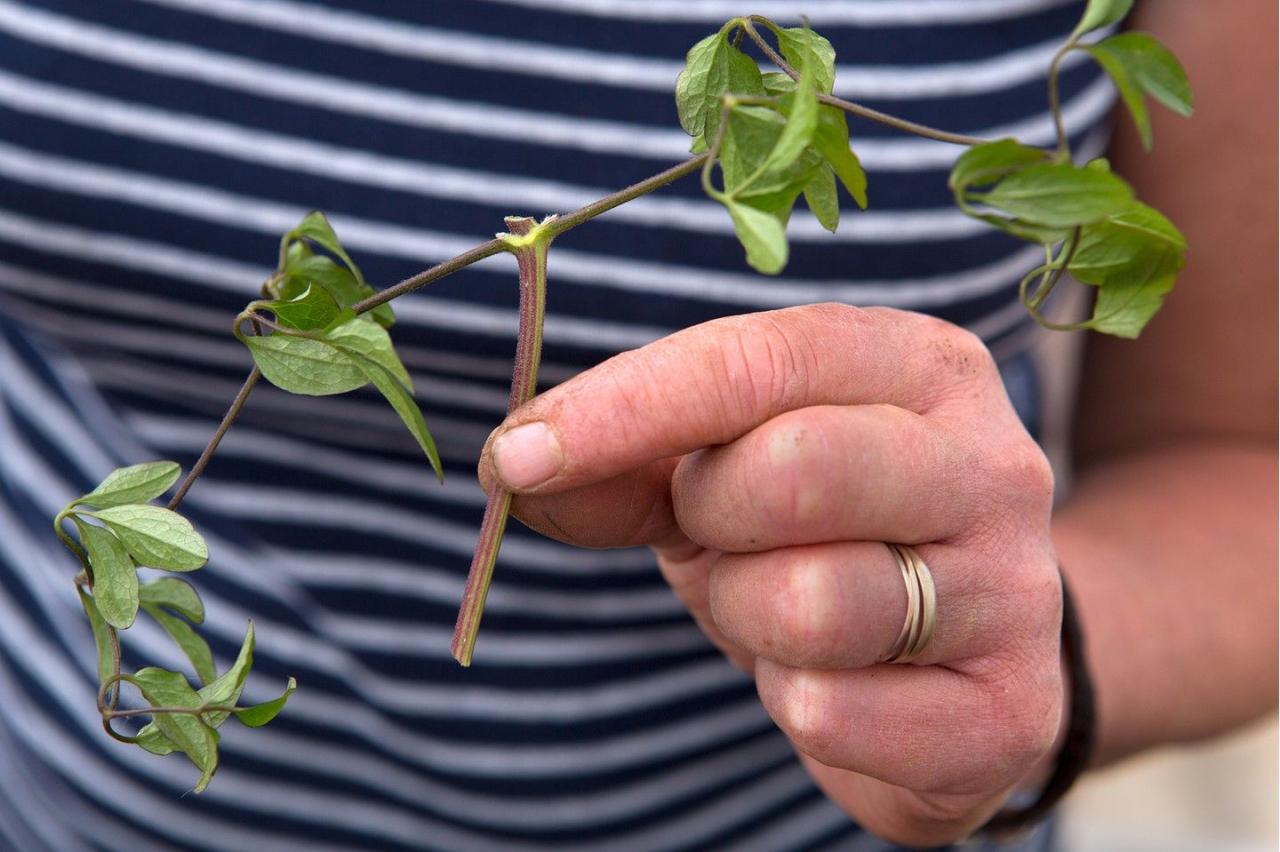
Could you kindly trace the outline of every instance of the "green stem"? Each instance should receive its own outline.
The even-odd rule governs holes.
[[[520,318],[508,411],[513,412],[535,395],[541,354],[547,280],[547,252],[560,220],[549,220],[539,226],[530,218],[508,217],[506,223],[510,232],[518,237],[529,237],[527,241],[506,241],[517,260],[519,272]],[[495,486],[488,500],[459,611],[451,648],[454,658],[463,666],[470,666],[487,596],[508,519],[512,496],[505,488]]]
[[[1065,160],[1070,158],[1070,150],[1068,137],[1060,104],[1059,81],[1059,72],[1061,63],[1067,54],[1076,47],[1077,41],[1073,39],[1062,46],[1053,56],[1048,71],[1048,100],[1055,127],[1058,142],[1056,151],[1059,158]]]

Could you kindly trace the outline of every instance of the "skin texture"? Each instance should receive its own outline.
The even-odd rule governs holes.
[[[828,795],[870,830],[902,844],[933,845],[963,838],[988,818],[1017,785],[1040,776],[1052,758],[1065,692],[1059,657],[1060,555],[1077,596],[1099,693],[1099,763],[1157,744],[1211,735],[1269,711],[1276,695],[1275,444],[1275,6],[1227,3],[1208,17],[1192,2],[1160,4],[1161,20],[1145,22],[1183,58],[1198,94],[1198,117],[1178,124],[1156,111],[1156,154],[1144,160],[1126,129],[1114,157],[1140,194],[1182,226],[1194,249],[1174,296],[1139,344],[1092,339],[1079,411],[1080,477],[1071,500],[1051,517],[1052,479],[1047,461],[1016,419],[982,342],[952,325],[908,312],[821,305],[713,321],[617,357],[530,401],[494,432],[479,468],[486,486],[500,479],[515,493],[515,516],[553,538],[593,547],[650,544],[668,581],[712,640],[755,678],[762,702]],[[885,540],[916,544],[938,584],[938,630],[925,656],[911,665],[881,665],[901,626],[907,595]]]

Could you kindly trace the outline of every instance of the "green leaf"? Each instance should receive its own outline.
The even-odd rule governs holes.
[[[762,75],[762,82],[768,95],[773,96],[790,94],[796,91],[796,81],[788,75],[782,72],[769,72]]]
[[[328,343],[303,337],[274,334],[269,336],[249,336],[241,338],[250,351],[256,364],[268,381],[284,390],[297,394],[321,396],[344,393],[363,386],[368,380],[350,357]]]
[[[198,624],[204,622],[204,605],[194,587],[184,580],[172,577],[163,577],[140,586],[140,600],[142,604],[166,608],[177,612],[192,622]]]
[[[273,720],[285,706],[289,697],[296,691],[297,686],[295,678],[289,677],[284,693],[275,699],[237,711],[236,716],[241,723],[248,727],[254,728],[263,726]]]
[[[438,478],[442,481],[444,477],[442,465],[436,445],[419,408],[409,390],[389,371],[380,364],[359,355],[352,355],[353,360],[391,405],[425,453]]]
[[[348,307],[365,297],[365,290],[350,271],[324,255],[308,255],[294,260],[289,260],[284,271],[285,279],[280,289],[281,298],[289,299],[299,297],[311,284],[317,284],[326,290],[341,306]]]
[[[788,120],[778,112],[766,107],[738,106],[731,112],[722,147],[720,160],[726,191],[737,200],[759,209],[785,217],[820,165],[820,158],[810,151],[803,151],[792,163],[777,171],[767,171],[763,165],[784,133]]]
[[[200,567],[208,560],[208,551],[205,542],[184,517],[170,510],[150,505],[128,505],[108,508],[89,515],[103,521],[119,538],[132,556],[141,565],[175,571],[190,571]]]
[[[1068,163],[1048,163],[1029,166],[1007,175],[985,194],[968,193],[967,198],[1001,210],[1016,218],[1032,223],[1057,227],[1067,227],[1095,222],[1124,208],[1132,201],[1132,191],[1125,182],[1109,172],[1075,166]]]
[[[143,727],[135,738],[135,744],[151,753],[159,755],[167,755],[179,750],[169,738],[164,735],[156,724],[152,722]]]
[[[94,490],[76,500],[75,504],[85,504],[100,508],[137,503],[144,503],[161,495],[176,482],[180,474],[180,467],[173,461],[154,461],[116,469],[98,484]]]
[[[342,308],[348,308],[356,303],[374,295],[377,291],[366,283],[359,282],[351,272],[324,255],[309,255],[294,261],[290,261],[287,266],[284,280],[280,288],[281,298],[293,298],[302,294],[308,286],[314,283],[325,289]],[[395,317],[389,303],[385,303],[368,312],[381,326],[388,327],[394,324]]]
[[[765,92],[759,69],[755,61],[728,42],[723,30],[701,40],[690,49],[686,57],[686,64],[676,81],[675,98],[681,126],[693,137],[696,146],[699,141],[705,142],[715,136],[719,125],[723,95],[730,94],[763,96]]]
[[[391,373],[399,381],[412,391],[413,384],[409,375],[395,351],[389,335],[382,327],[364,316],[355,318],[329,329],[325,333],[325,340],[347,354],[359,355],[371,360]]]
[[[765,159],[762,167],[767,171],[779,172],[792,165],[812,141],[817,128],[818,103],[807,75],[801,79],[797,92],[788,98],[787,120],[777,140]]]
[[[867,208],[867,179],[859,160],[850,147],[847,121],[844,112],[833,107],[822,106],[819,110],[818,125],[813,141],[813,146],[830,165],[845,188],[861,209]]]
[[[835,76],[835,51],[829,40],[817,34],[807,27],[782,29],[777,32],[780,51],[789,64],[803,75],[807,73],[812,74],[814,85],[818,91],[828,94],[832,92]]]
[[[788,246],[782,222],[776,216],[727,198],[725,202],[734,225],[738,238],[746,250],[747,263],[763,274],[777,274],[785,267],[788,256]]]
[[[1176,275],[1162,274],[1153,268],[1138,276],[1114,280],[1099,289],[1089,327],[1097,331],[1127,338],[1136,338],[1161,306],[1164,298],[1174,285]]]
[[[1077,280],[1098,286],[1099,290],[1089,327],[1098,331],[1124,337],[1136,337],[1160,307],[1166,294],[1170,291],[1183,264],[1187,245],[1184,237],[1170,221],[1154,209],[1135,201],[1123,211],[1084,229],[1068,269]]]
[[[1095,30],[1108,26],[1121,20],[1128,14],[1135,0],[1089,0],[1081,19],[1070,37],[1073,41],[1083,35]]]
[[[324,329],[340,317],[342,310],[332,295],[322,287],[315,284],[308,284],[305,290],[297,297],[263,303],[261,306],[271,311],[281,325],[301,330],[311,330]]]
[[[832,233],[836,233],[840,213],[834,172],[829,165],[824,163],[805,187],[803,193],[807,206],[822,226]]]
[[[747,180],[755,174],[782,134],[786,120],[780,113],[770,108],[758,106],[737,106],[730,113],[720,152],[720,162],[726,192],[733,193],[741,191]]]
[[[136,568],[124,544],[109,530],[83,522],[79,517],[73,517],[93,571],[93,592],[98,611],[106,622],[117,629],[127,629],[135,620],[139,602],[139,592]]]
[[[360,270],[344,249],[324,214],[318,211],[312,211],[286,236],[286,240],[308,239],[329,251],[343,261],[355,282],[355,292],[329,267],[336,267],[331,261],[327,266],[324,262],[327,258],[312,256],[299,259],[296,263],[287,257],[286,273],[289,277],[307,282],[315,281],[330,292],[342,307],[349,307],[356,302],[372,295],[376,292],[365,280]],[[390,327],[395,320],[390,304],[383,304],[370,312],[376,321],[385,327]],[[287,297],[297,295],[301,290],[293,291],[291,287],[286,287],[282,294]]]
[[[207,786],[217,768],[218,761],[216,732],[193,715],[178,713],[158,713],[153,716],[153,723],[166,738],[187,755],[202,773],[194,792],[202,792]],[[182,674],[149,666],[133,675],[133,680],[152,707],[198,707],[205,703],[191,687]]]
[[[948,184],[951,189],[958,192],[970,187],[989,184],[1014,171],[1036,163],[1044,162],[1049,156],[1046,151],[1024,145],[1011,138],[1007,138],[971,147],[958,157],[949,176]]]
[[[1183,117],[1192,115],[1192,93],[1185,72],[1176,57],[1155,38],[1145,33],[1127,32],[1107,38],[1086,50],[1110,75],[1134,120],[1145,148],[1150,150],[1152,143],[1150,123],[1144,100],[1144,93],[1149,95]]]
[[[1123,211],[1082,230],[1079,243],[1069,265],[1069,270],[1076,279],[1088,284],[1105,285],[1121,277],[1148,275],[1153,268],[1156,275],[1173,274],[1181,269],[1187,245],[1184,237],[1170,221],[1156,210],[1139,202],[1135,202]]]
[[[326,216],[321,211],[310,211],[290,233],[290,239],[307,239],[324,248],[342,260],[360,284],[365,283],[362,273],[344,249]]]
[[[91,628],[94,637],[97,654],[97,668],[99,683],[103,683],[114,675],[115,671],[114,652],[109,630],[92,597],[81,588],[77,587],[77,591]]]
[[[143,608],[169,635],[189,659],[200,682],[204,684],[212,682],[217,675],[211,650],[205,640],[185,621],[166,612],[156,605],[144,604]]]
[[[234,705],[241,695],[247,675],[252,667],[255,636],[253,622],[249,621],[240,652],[231,668],[199,690],[199,697],[205,704],[227,706]],[[224,711],[205,713],[205,718],[211,726],[217,727],[227,718],[228,713]]]

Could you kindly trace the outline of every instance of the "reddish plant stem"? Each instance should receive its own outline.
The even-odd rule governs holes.
[[[171,510],[176,510],[193,484],[204,471],[221,441],[236,419],[261,376],[260,370],[255,366],[249,373],[214,434],[166,507]]]
[[[542,345],[543,320],[545,309],[547,248],[550,241],[549,237],[512,249],[518,263],[520,300],[518,335],[508,411],[513,412],[535,395]],[[487,595],[509,514],[511,493],[496,485],[488,499],[455,628],[451,650],[456,660],[465,667],[470,665]],[[537,226],[532,218],[508,217],[505,221],[511,233],[521,237],[527,235]]]

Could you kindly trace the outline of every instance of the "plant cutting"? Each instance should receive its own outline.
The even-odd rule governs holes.
[[[438,477],[444,475],[438,451],[388,330],[395,322],[391,301],[491,255],[511,253],[518,269],[520,318],[509,405],[513,411],[536,393],[551,246],[557,236],[627,202],[697,173],[708,196],[724,206],[751,267],[768,276],[782,272],[788,262],[787,222],[800,198],[825,229],[837,230],[843,192],[860,208],[868,206],[868,181],[850,141],[849,115],[966,148],[956,161],[948,184],[962,212],[1044,250],[1044,261],[1021,280],[1020,298],[1035,320],[1051,328],[1083,328],[1134,338],[1159,307],[1182,266],[1187,244],[1172,222],[1140,201],[1104,160],[1074,163],[1057,98],[1061,60],[1073,51],[1086,51],[1111,75],[1147,146],[1151,143],[1147,96],[1185,115],[1192,109],[1189,87],[1177,60],[1152,37],[1136,32],[1096,38],[1128,13],[1129,0],[1094,0],[1048,68],[1048,98],[1057,129],[1057,146],[1047,151],[1010,139],[990,140],[950,133],[889,116],[834,96],[835,52],[829,41],[807,26],[783,27],[761,16],[734,18],[692,47],[674,89],[680,123],[692,140],[689,160],[572,212],[537,219],[509,216],[504,234],[379,292],[369,284],[323,214],[312,212],[282,238],[275,271],[233,323],[232,332],[248,349],[254,365],[207,446],[164,508],[151,503],[179,482],[178,465],[161,460],[114,471],[97,488],[69,504],[55,519],[56,533],[81,564],[76,586],[97,643],[100,711],[108,734],[160,754],[181,751],[199,768],[201,791],[217,769],[218,726],[233,716],[250,727],[267,723],[281,711],[296,685],[290,680],[278,698],[249,708],[238,704],[253,659],[254,631],[250,623],[238,659],[221,674],[194,626],[204,619],[203,605],[193,585],[173,575],[140,584],[137,566],[184,574],[202,566],[209,556],[204,541],[178,510],[262,377],[289,393],[335,395],[371,385],[388,401],[415,439]],[[469,666],[510,507],[511,495],[498,487],[489,496],[453,639],[454,657]],[[142,611],[169,634],[190,661],[190,673],[148,667],[132,674],[121,672],[120,635]],[[1067,275],[1097,290],[1093,314],[1077,324],[1058,325],[1044,311],[1050,297]],[[150,717],[147,724],[126,734],[115,723]],[[760,57],[778,70],[761,72]]]

